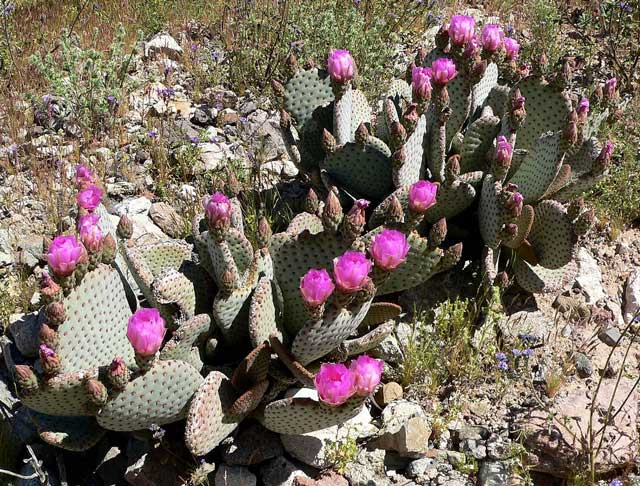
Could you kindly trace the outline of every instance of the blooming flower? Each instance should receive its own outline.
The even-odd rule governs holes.
[[[528,358],[532,356],[534,354],[534,350],[529,348],[522,351],[522,355]]]
[[[350,371],[355,375],[355,392],[361,396],[366,396],[371,394],[376,388],[380,382],[384,364],[382,360],[372,358],[366,355],[361,355],[350,363]]]
[[[367,259],[365,254],[355,251],[349,250],[341,256],[334,259],[333,264],[334,277],[339,290],[345,293],[353,293],[362,289],[367,282],[368,276],[372,266],[371,260]]]
[[[100,250],[103,237],[103,233],[97,222],[93,224],[93,220],[85,219],[85,221],[81,221],[79,225],[79,232],[81,241],[89,253],[95,253]],[[94,216],[92,213],[86,216]]]
[[[103,191],[98,187],[92,184],[85,189],[81,191],[77,194],[77,202],[80,207],[89,211],[93,211],[101,203],[103,195]]]
[[[456,77],[457,73],[456,67],[454,61],[448,58],[438,58],[433,62],[431,67],[432,73],[432,79],[435,85],[441,87],[446,86],[447,83]]]
[[[52,242],[48,249],[47,258],[48,263],[52,271],[57,275],[63,277],[69,276],[75,269],[83,254],[84,249],[75,236],[57,236]]]
[[[76,165],[76,183],[81,187],[92,183],[94,179],[94,173],[87,166],[83,164]]]
[[[604,93],[607,98],[613,98],[615,94],[617,86],[617,79],[615,77],[608,79],[605,83],[604,89]]]
[[[617,479],[613,479],[609,484],[609,486],[623,486],[623,484],[621,480]]]
[[[227,227],[230,221],[231,213],[231,205],[229,200],[224,194],[217,192],[211,196],[206,204],[205,209],[206,216],[210,227],[221,229]]]
[[[398,267],[401,263],[405,261],[408,252],[410,248],[405,235],[401,232],[396,230],[386,229],[374,237],[371,245],[370,252],[374,260],[376,266],[386,271],[391,271]]]
[[[300,284],[300,290],[306,303],[312,306],[319,306],[325,302],[331,294],[335,287],[328,273],[325,269],[310,269],[302,278]]]
[[[429,181],[421,180],[412,185],[409,190],[409,208],[416,213],[424,213],[427,209],[435,204],[438,190],[438,185]]]
[[[499,369],[503,371],[507,371],[509,369],[508,365],[506,361],[500,361],[497,365]]]
[[[353,78],[355,71],[355,64],[353,59],[348,50],[334,50],[329,53],[327,64],[327,69],[333,81],[339,83],[345,83],[349,81]]]
[[[508,360],[506,354],[502,352],[497,352],[495,356],[497,360],[502,361]]]
[[[160,348],[166,333],[165,321],[161,316],[158,310],[154,308],[141,308],[129,318],[127,330],[127,336],[136,353],[143,356],[153,356]]]
[[[586,120],[586,118],[589,112],[590,106],[589,100],[585,97],[582,97],[576,109],[577,114],[580,120],[582,121]]]
[[[152,139],[157,138],[158,134],[158,131],[154,129],[147,132],[147,136]]]
[[[320,400],[328,404],[336,406],[344,403],[355,393],[355,375],[343,364],[337,364],[323,363],[315,377],[314,381]]]
[[[512,158],[513,150],[512,146],[504,136],[501,135],[496,138],[496,159],[498,163],[501,167],[509,167]]]
[[[431,69],[426,67],[415,67],[412,71],[412,86],[414,95],[419,99],[424,100],[430,99],[432,90],[431,83]]]
[[[520,45],[515,39],[509,37],[505,37],[504,39],[505,55],[508,60],[516,61],[519,55]]]
[[[515,348],[511,350],[514,357],[518,357],[521,356],[522,353],[520,349]]]
[[[470,42],[474,33],[475,25],[475,21],[474,17],[468,16],[452,16],[448,30],[449,37],[452,45],[459,47],[464,46]]]
[[[463,54],[465,57],[470,58],[474,57],[478,51],[479,47],[479,43],[476,35],[474,34],[466,45]]]
[[[78,228],[78,232],[80,232],[86,227],[93,226],[99,224],[100,216],[94,213],[89,213],[84,215],[79,218],[77,226]]]
[[[492,24],[487,24],[483,29],[481,36],[481,42],[484,50],[490,53],[494,53],[502,47],[504,40],[504,33],[502,28],[498,25]]]
[[[195,145],[199,144],[199,138],[196,136],[190,136],[189,139],[191,143]]]

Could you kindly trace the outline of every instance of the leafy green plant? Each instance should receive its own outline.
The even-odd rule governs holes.
[[[327,462],[331,465],[334,470],[340,474],[344,473],[348,465],[355,461],[358,453],[358,448],[355,437],[349,434],[343,440],[328,441],[326,452],[326,456]]]

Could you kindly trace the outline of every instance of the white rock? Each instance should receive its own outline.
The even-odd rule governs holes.
[[[640,268],[636,268],[629,276],[626,283],[624,302],[624,318],[625,322],[629,322],[634,319],[640,310]]]
[[[200,158],[204,164],[205,170],[217,170],[223,168],[226,164],[227,160],[233,157],[233,153],[227,144],[221,143],[206,142],[199,144],[199,146],[201,153]]]
[[[145,45],[145,57],[155,57],[159,55],[164,55],[175,60],[179,59],[183,50],[181,47],[173,37],[167,34],[158,34],[148,42]]]
[[[0,228],[0,266],[5,266],[10,265],[15,262],[10,239],[10,234],[8,230],[4,228]]]
[[[587,304],[593,304],[605,296],[605,292],[603,288],[602,278],[602,274],[597,262],[588,250],[584,248],[580,248],[577,255],[578,271],[576,278],[577,285],[583,290],[587,297]]]
[[[148,198],[142,196],[137,198],[124,200],[115,207],[117,213],[121,215],[126,213],[131,217],[135,215],[147,215],[151,207],[152,203]]]

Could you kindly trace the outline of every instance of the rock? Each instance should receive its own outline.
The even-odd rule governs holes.
[[[386,476],[384,468],[385,451],[379,449],[371,451],[362,448],[359,452],[354,461],[348,464],[345,469],[344,476],[348,479],[351,486],[388,486],[392,483]]]
[[[428,458],[424,458],[412,461],[407,468],[406,473],[409,478],[418,479],[423,479],[429,469],[436,469],[437,465],[435,459],[426,457]]]
[[[498,325],[502,333],[514,341],[520,341],[520,337],[524,335],[529,336],[536,336],[539,340],[548,335],[554,325],[553,321],[546,316],[543,312],[538,310],[534,311],[523,310],[506,316],[498,321]]]
[[[10,317],[10,324],[8,331],[20,353],[24,356],[34,358],[38,356],[38,350],[40,343],[39,333],[44,317],[38,312],[34,312],[27,314],[15,314]]]
[[[629,276],[626,282],[624,298],[624,321],[628,323],[633,319],[640,315],[640,268],[636,268]]]
[[[100,147],[95,150],[95,154],[98,160],[104,163],[106,162],[110,162],[113,158],[113,154],[111,150],[107,147]]]
[[[255,101],[251,99],[247,99],[239,103],[238,110],[245,117],[256,111],[258,107]]]
[[[42,235],[26,235],[17,242],[17,247],[19,258],[19,262],[31,269],[35,267],[40,261],[44,259],[43,253],[44,251],[44,244]]]
[[[487,428],[483,426],[470,425],[464,424],[459,430],[455,431],[455,436],[458,441],[462,442],[466,440],[472,440],[479,441],[484,440],[489,438],[489,432]]]
[[[255,486],[257,483],[257,477],[245,467],[235,466],[230,466],[223,464],[218,469],[215,475],[215,486]]]
[[[160,56],[165,56],[176,61],[180,59],[183,51],[181,47],[173,37],[167,34],[162,33],[155,36],[144,45],[145,57],[149,58],[150,57],[157,58]]]
[[[602,274],[597,262],[588,250],[584,248],[580,248],[577,254],[578,273],[575,279],[577,285],[582,289],[586,296],[588,304],[594,304],[605,296],[605,292],[603,288]]]
[[[185,230],[185,225],[183,220],[172,206],[164,202],[152,203],[149,213],[151,220],[165,233],[173,238],[181,238]]]
[[[225,167],[228,160],[233,157],[233,153],[228,145],[224,143],[213,143],[209,142],[207,143],[201,143],[199,146],[201,154],[200,153],[200,158],[204,165],[204,169],[207,171],[214,171]]]
[[[190,119],[191,122],[199,126],[205,127],[214,124],[214,115],[209,107],[205,105],[202,105],[195,108],[192,115]]]
[[[4,228],[0,228],[0,267],[11,265],[15,262],[11,243],[9,230]]]
[[[126,467],[126,455],[118,447],[114,446],[106,450],[100,461],[99,466],[95,469],[95,474],[101,478],[105,486],[117,486],[125,473]]]
[[[180,471],[171,462],[167,460],[165,451],[161,449],[150,449],[139,457],[136,461],[130,464],[127,468],[124,477],[128,484],[132,486],[178,486],[183,484],[180,478]]]
[[[603,331],[598,334],[599,339],[608,346],[613,347],[617,346],[620,341],[622,336],[619,330],[615,328],[611,327]]]
[[[242,126],[241,136],[244,141],[248,143],[249,148],[255,153],[259,153],[264,161],[271,161],[287,157],[287,149],[280,126],[279,116],[272,116],[264,110],[257,110],[247,116],[247,121]]]
[[[300,477],[309,478],[307,474],[290,461],[284,457],[280,456],[265,463],[260,467],[260,476],[262,479],[264,486],[293,486],[296,478]]]
[[[292,435],[282,434],[281,438],[284,448],[291,456],[305,464],[321,469],[331,466],[327,461],[327,449],[334,444],[342,442],[349,438],[354,439],[370,437],[378,431],[371,423],[372,418],[367,407],[362,407],[360,413],[339,426],[338,425],[300,435]],[[299,398],[305,397],[317,400],[317,391],[308,389],[301,389],[291,396]]]
[[[239,117],[238,113],[234,110],[229,108],[225,108],[218,113],[216,120],[218,126],[222,127],[225,125],[234,125],[239,122]]]
[[[428,450],[428,440],[431,434],[431,424],[429,419],[418,404],[404,400],[398,400],[387,406],[382,413],[383,428],[378,436],[370,443],[370,447],[395,451],[407,457],[418,457]]]
[[[248,426],[244,428],[228,442],[223,443],[221,448],[223,461],[230,465],[240,465],[247,466],[259,464],[267,460],[280,456],[284,452],[279,435],[266,429],[259,422],[251,422]]]
[[[153,203],[146,197],[142,196],[140,197],[126,200],[116,205],[115,209],[118,214],[127,214],[131,217],[135,215],[147,215]]]
[[[119,182],[107,183],[106,187],[108,196],[114,196],[118,197],[131,196],[135,194],[136,190],[135,184],[129,182],[123,181],[117,181]]]
[[[380,387],[379,387],[375,395],[375,399],[377,404],[383,407],[394,401],[402,398],[403,394],[403,390],[401,385],[395,382],[389,382]]]
[[[349,486],[349,483],[346,478],[345,478],[334,471],[328,470],[330,471],[323,472],[319,477],[314,480],[302,477],[297,477],[294,481],[294,486]]]
[[[371,356],[385,361],[385,363],[397,364],[402,362],[404,358],[397,339],[392,335],[387,335],[378,346],[371,351]]]
[[[467,459],[465,454],[461,452],[448,450],[446,451],[447,461],[454,467],[458,467],[466,463]]]
[[[538,463],[531,466],[533,470],[564,478],[581,465],[581,460],[587,452],[583,448],[581,437],[586,433],[592,401],[591,392],[585,390],[583,382],[575,381],[567,385],[551,407],[533,409],[518,419],[515,424],[515,432],[523,437],[525,447],[538,457]],[[638,414],[637,405],[640,394],[634,387],[635,380],[622,376],[616,392],[616,380],[603,379],[595,403],[595,410],[603,410],[605,414],[611,400],[615,415],[603,432],[601,428],[604,418],[597,413],[595,418],[596,430],[595,440],[597,444],[603,438],[602,446],[595,460],[597,474],[607,474],[614,470],[621,470],[634,464],[637,454],[638,432],[637,428]],[[623,404],[621,411],[617,413]]]
[[[479,461],[485,459],[487,456],[487,451],[486,446],[484,442],[471,439],[469,439],[462,442],[460,446],[461,450],[475,459]]]
[[[484,461],[480,466],[478,473],[478,486],[503,486],[509,484],[510,472],[509,466],[504,462]]]
[[[581,353],[576,353],[575,356],[574,361],[577,373],[580,378],[586,378],[592,375],[593,371],[593,367],[591,362],[589,358],[585,354]]]

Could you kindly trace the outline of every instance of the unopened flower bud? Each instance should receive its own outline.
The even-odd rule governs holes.
[[[588,116],[590,108],[590,104],[587,98],[583,97],[578,104],[576,111],[577,116],[579,122],[584,123]]]
[[[573,121],[569,121],[563,132],[563,138],[571,145],[576,144],[579,136],[577,122]]]
[[[39,333],[39,337],[41,342],[49,347],[49,348],[54,349],[58,347],[59,343],[59,336],[57,332],[46,324],[42,324]]]
[[[403,117],[403,123],[406,128],[407,132],[412,132],[417,124],[420,116],[418,112],[418,105],[415,103],[411,103],[404,112]]]
[[[459,261],[461,257],[463,247],[463,243],[457,243],[446,250],[441,260],[440,264],[445,268],[450,268],[456,265]]]
[[[611,165],[611,160],[614,148],[612,143],[609,139],[603,147],[601,151],[594,164],[592,171],[597,174],[600,174],[606,171]]]
[[[62,295],[62,289],[50,276],[46,271],[42,275],[42,279],[40,285],[40,290],[41,294],[44,298],[45,302],[52,302],[59,299]]]
[[[369,132],[365,124],[361,123],[356,130],[355,135],[355,142],[359,145],[363,146],[367,141],[369,137]]]
[[[288,70],[291,75],[295,74],[298,70],[299,68],[297,58],[293,52],[290,52],[285,61],[286,67],[287,65]]]
[[[265,248],[269,246],[272,236],[272,232],[271,228],[267,219],[263,216],[260,220],[258,224],[257,237],[257,243],[260,248]]]
[[[54,301],[48,304],[45,309],[45,315],[48,322],[54,326],[58,326],[64,322],[66,316],[64,303],[61,299],[60,301]]]
[[[337,147],[337,143],[335,138],[327,129],[323,129],[321,144],[324,151],[327,155],[334,153]]]
[[[578,217],[575,223],[574,229],[576,234],[580,236],[585,235],[593,226],[595,222],[595,213],[593,209],[591,209],[581,213]]]
[[[123,214],[120,218],[117,227],[117,234],[120,238],[125,239],[130,239],[133,233],[133,223],[127,214]]]
[[[390,127],[390,131],[391,145],[393,148],[397,148],[401,146],[405,143],[407,136],[406,130],[402,124],[398,122],[393,122]]]
[[[510,213],[513,218],[519,217],[522,211],[524,198],[520,192],[514,192],[509,198],[505,206],[505,207]]]
[[[280,126],[282,130],[287,131],[290,129],[291,125],[291,117],[287,111],[281,108],[280,113]]]
[[[346,216],[344,217],[342,225],[342,234],[349,240],[355,240],[362,232],[366,223],[365,210],[370,205],[369,201],[362,199],[360,199],[355,201],[353,206]]]
[[[230,197],[238,197],[242,189],[242,187],[235,174],[232,170],[227,173],[227,179],[225,189],[225,194]]]
[[[276,79],[272,79],[271,84],[272,89],[275,95],[280,98],[284,97],[285,93],[285,89],[282,83]]]
[[[130,372],[124,361],[121,357],[116,357],[111,363],[107,375],[109,382],[114,389],[120,391],[125,389],[127,384],[130,379]]]
[[[447,224],[445,218],[442,218],[435,223],[434,223],[430,229],[428,239],[430,249],[433,249],[437,247],[445,240],[447,232]]]
[[[310,188],[306,196],[304,203],[304,210],[308,213],[313,214],[317,214],[319,207],[319,200],[317,195],[313,188]]]
[[[100,406],[104,405],[107,401],[108,397],[108,393],[106,387],[99,381],[95,379],[88,379],[85,383],[85,388],[90,401],[95,405]]]
[[[231,269],[227,268],[227,269],[223,271],[220,280],[220,284],[221,290],[228,293],[234,290],[238,285],[237,278],[237,274]]]
[[[392,163],[393,167],[399,168],[400,167],[404,164],[407,159],[406,150],[405,146],[403,145],[398,148],[392,155]]]
[[[59,358],[53,349],[52,349],[45,344],[41,344],[39,348],[39,355],[42,367],[46,375],[52,376],[57,374],[60,369],[60,362]]]
[[[322,220],[324,228],[330,231],[337,231],[338,228],[343,218],[342,208],[338,197],[332,188],[332,190],[330,190],[326,200],[322,215]]]
[[[30,366],[24,365],[15,365],[15,371],[16,381],[20,390],[21,394],[27,394],[36,391],[38,388],[38,380],[36,376]]]
[[[108,264],[112,263],[115,259],[117,248],[117,244],[113,235],[110,233],[103,238],[102,243],[102,261]]]
[[[604,89],[604,96],[608,99],[613,99],[616,97],[617,93],[616,91],[617,87],[617,79],[614,77],[609,79],[605,82]]]
[[[460,167],[460,155],[456,154],[451,156],[448,161],[445,167],[445,179],[448,183],[452,183],[456,180],[460,173],[461,168]]]

